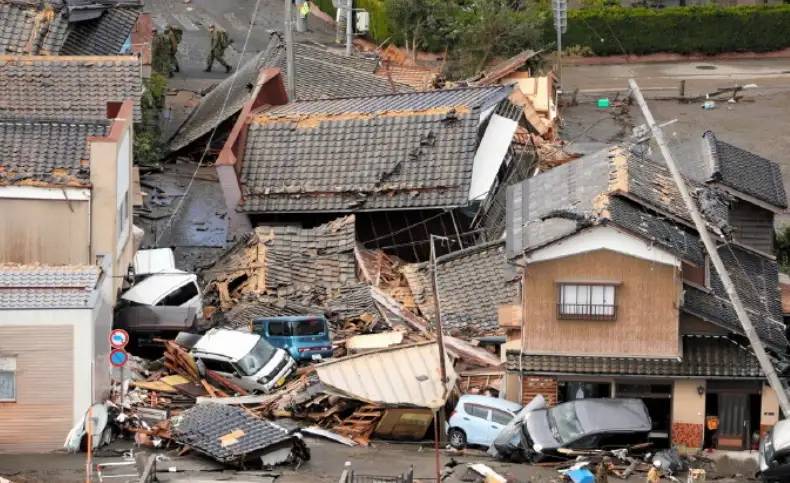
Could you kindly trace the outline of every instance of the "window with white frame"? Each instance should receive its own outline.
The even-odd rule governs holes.
[[[11,402],[16,401],[16,357],[0,357],[0,402]]]
[[[614,320],[616,316],[616,288],[615,284],[595,283],[560,283],[559,288],[559,300],[557,306],[557,314],[559,319],[593,320]]]

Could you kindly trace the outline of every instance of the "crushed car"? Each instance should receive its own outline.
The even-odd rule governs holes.
[[[525,422],[522,426],[522,436],[529,460],[539,459],[545,456],[558,456],[560,448],[587,449],[603,449],[620,448],[646,442],[652,427],[652,422],[644,402],[639,399],[619,399],[596,398],[571,401],[549,408],[545,406],[533,409],[525,414]]]
[[[515,418],[516,414],[521,410],[521,405],[503,399],[478,395],[462,395],[448,421],[447,430],[448,441],[451,446],[457,449],[462,449],[468,445],[489,446],[508,423]]]
[[[288,351],[293,358],[298,361],[320,361],[326,358],[331,358],[333,354],[333,348],[329,324],[322,314],[315,316],[290,316],[259,318],[252,321],[252,331],[262,336],[273,345]]]
[[[773,428],[766,433],[760,444],[759,457],[759,477],[765,482],[777,483],[790,480],[790,420],[782,420],[777,422]]]
[[[288,377],[296,368],[296,361],[284,350],[273,346],[259,335],[234,330],[214,328],[210,330],[194,344],[190,352],[197,362],[200,369],[213,371],[223,376],[232,378],[238,375],[250,389],[256,389],[268,393],[283,385]]]

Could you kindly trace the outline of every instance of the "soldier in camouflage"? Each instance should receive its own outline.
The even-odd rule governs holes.
[[[164,42],[169,64],[168,71],[168,76],[172,77],[174,72],[179,72],[180,68],[178,63],[177,56],[178,47],[182,39],[183,31],[169,24],[164,31]]]
[[[212,67],[215,60],[223,66],[224,66],[227,72],[231,72],[231,67],[224,59],[224,53],[227,48],[233,41],[229,39],[225,31],[210,24],[209,29],[211,45],[207,60],[206,72],[211,72]]]

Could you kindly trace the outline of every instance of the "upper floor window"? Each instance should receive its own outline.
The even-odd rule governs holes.
[[[557,306],[558,319],[591,320],[614,320],[616,316],[616,286],[612,284],[590,283],[560,283],[559,288],[559,302]]]
[[[0,357],[0,402],[11,402],[16,401],[17,397],[16,384],[16,357]]]

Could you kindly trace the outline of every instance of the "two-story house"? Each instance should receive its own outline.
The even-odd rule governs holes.
[[[671,176],[664,165],[618,146],[579,159],[509,187],[506,242],[510,260],[522,270],[521,307],[499,322],[508,329],[507,358],[507,394],[510,399],[526,402],[541,393],[553,403],[591,397],[637,397],[644,400],[652,416],[656,442],[696,448],[707,446],[736,449],[753,447],[756,435],[778,419],[778,405],[773,391],[768,387],[719,278],[713,270]],[[719,252],[769,353],[780,360],[788,350],[778,288],[778,268],[771,249],[773,213],[787,206],[780,171],[774,163],[722,142],[709,133],[702,139],[707,171],[704,182],[685,179],[719,241]]]

